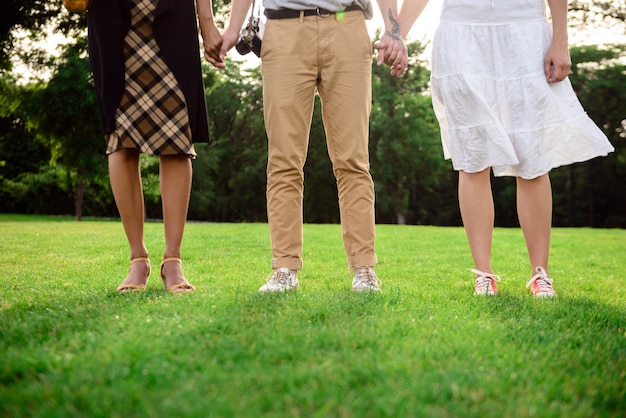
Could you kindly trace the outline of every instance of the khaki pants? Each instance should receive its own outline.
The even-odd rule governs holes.
[[[371,106],[371,70],[372,60],[371,43],[362,11],[353,11],[338,15],[268,20],[265,29],[262,53],[262,68],[264,91],[264,111],[269,153],[267,171],[267,204],[273,257],[272,268],[286,267],[297,270],[302,269],[303,221],[303,169],[307,153],[315,91],[319,93],[322,103],[322,116],[326,134],[328,150],[337,182],[343,239],[349,267],[374,266],[377,262],[374,247],[375,235],[374,186],[369,170],[368,137],[368,125]]]

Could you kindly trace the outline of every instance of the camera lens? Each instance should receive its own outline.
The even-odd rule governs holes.
[[[244,55],[248,54],[251,50],[247,43],[242,39],[241,39],[236,43],[236,47],[235,45],[237,51],[240,55]]]

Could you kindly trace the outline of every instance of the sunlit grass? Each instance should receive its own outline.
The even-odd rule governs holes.
[[[184,272],[199,291],[191,295],[169,295],[164,290],[157,270],[163,247],[161,223],[146,224],[146,240],[154,267],[146,292],[121,295],[114,291],[128,269],[127,247],[120,222],[91,220],[79,223],[65,218],[0,215],[0,416],[82,417],[181,416],[258,417],[336,416],[357,417],[447,416],[464,417],[507,416],[622,417],[626,402],[626,230],[554,229],[550,270],[559,296],[557,300],[534,300],[524,288],[530,273],[523,240],[519,229],[496,229],[494,236],[494,268],[503,278],[497,298],[477,298],[472,295],[471,260],[462,228],[379,225],[377,233],[378,273],[383,281],[383,294],[356,294],[350,291],[351,273],[347,270],[339,225],[305,225],[304,270],[299,274],[301,290],[287,295],[264,295],[256,292],[270,271],[269,231],[266,224],[188,224],[183,249]]]

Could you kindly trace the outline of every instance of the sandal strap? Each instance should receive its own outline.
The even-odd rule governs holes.
[[[130,264],[132,269],[132,265],[139,262],[143,262],[147,263],[148,269],[146,281],[146,284],[142,285],[128,284],[120,284],[116,290],[119,292],[130,292],[138,290],[145,290],[147,285],[147,281],[148,281],[151,270],[151,265],[150,261],[148,257],[137,257],[130,260]]]
[[[171,262],[177,262],[182,265],[182,261],[180,258],[176,257],[167,257],[169,258],[164,258],[161,262],[160,267],[162,268],[164,264]]]
[[[150,264],[150,261],[148,257],[138,257],[130,260],[130,264],[133,264],[139,262],[148,262],[146,263]]]
[[[130,263],[131,267],[133,263],[134,264],[138,262],[143,262],[147,263],[148,267],[148,276],[150,275],[151,269],[151,265],[150,261],[148,257],[136,257],[138,258],[131,259]]]
[[[183,276],[183,282],[167,287],[166,290],[167,292],[176,293],[186,293],[195,291],[197,289]],[[182,260],[177,257],[167,257],[162,260],[160,265],[161,275],[164,285],[165,285],[166,278],[163,274],[163,268],[164,264],[171,262],[176,262],[182,265]]]

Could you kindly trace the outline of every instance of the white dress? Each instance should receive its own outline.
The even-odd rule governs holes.
[[[492,167],[495,176],[515,176],[531,179],[546,173],[556,167],[606,155],[614,150],[607,138],[588,116],[580,104],[568,79],[558,83],[549,84],[544,74],[544,59],[551,42],[551,28],[546,17],[546,5],[544,0],[444,0],[440,24],[436,32],[433,43],[431,82],[434,108],[440,124],[444,157],[452,160],[454,169],[473,173]]]

